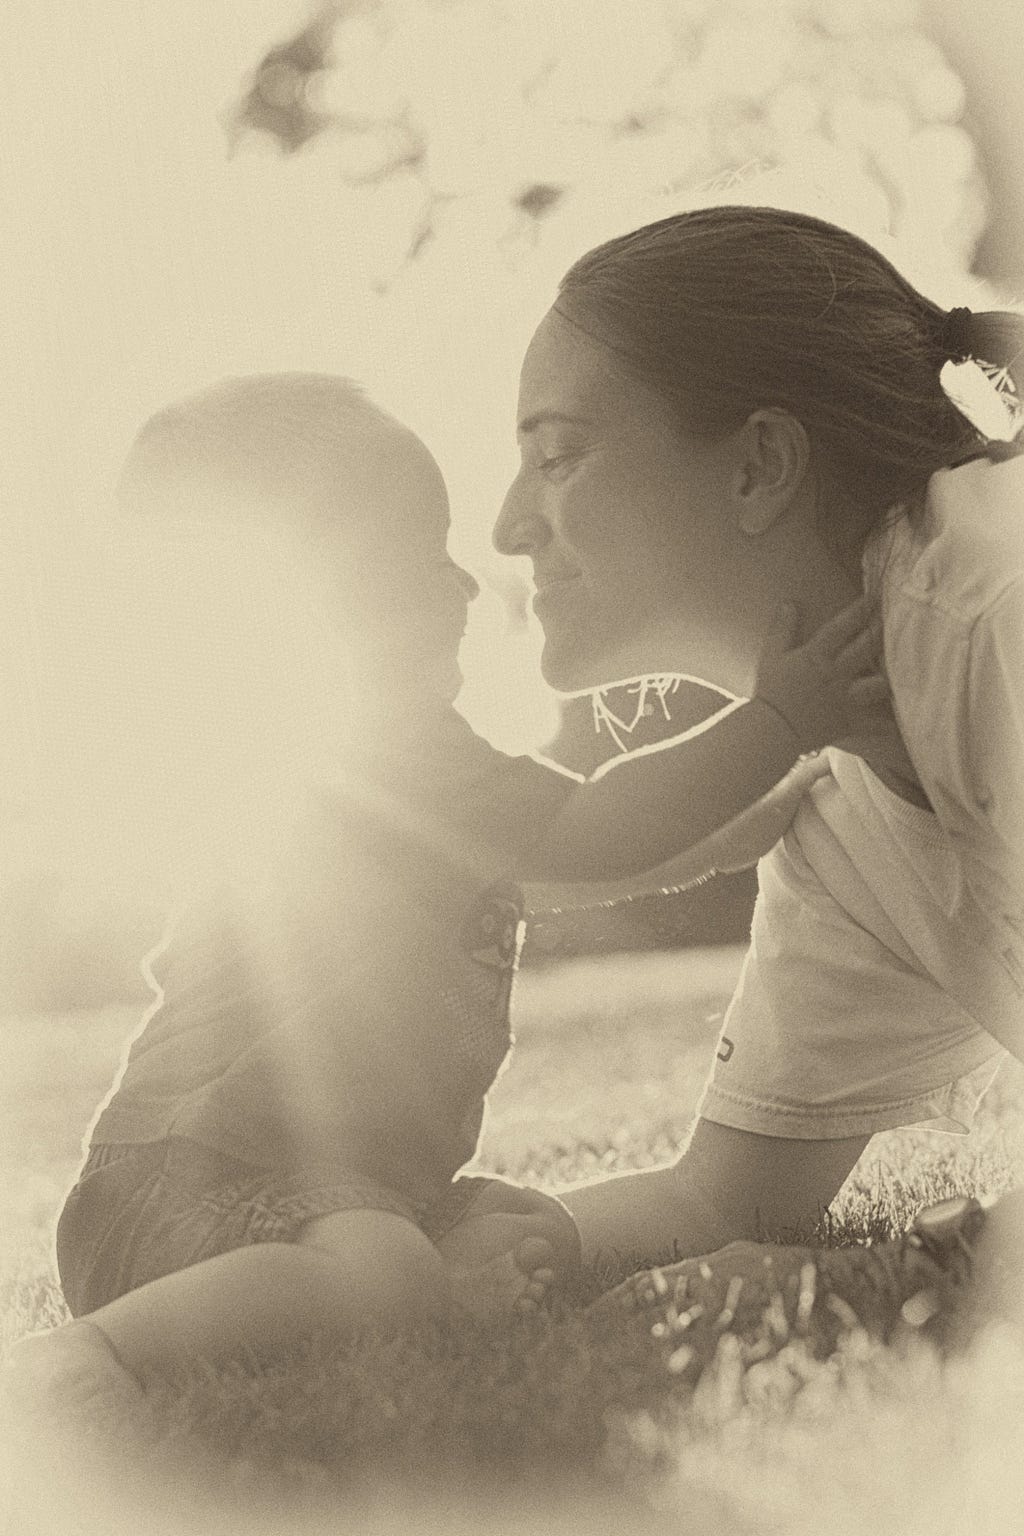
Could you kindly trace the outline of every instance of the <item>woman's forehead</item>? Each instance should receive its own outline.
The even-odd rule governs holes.
[[[519,430],[527,433],[547,419],[571,418],[583,420],[640,412],[646,416],[663,402],[639,378],[635,377],[612,349],[593,337],[557,308],[550,309],[536,330],[525,355],[521,374],[519,404]]]

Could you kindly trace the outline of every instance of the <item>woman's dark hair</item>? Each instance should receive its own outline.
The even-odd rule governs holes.
[[[621,355],[644,382],[679,408],[682,430],[714,437],[736,429],[759,407],[784,408],[802,422],[811,443],[827,537],[845,546],[861,542],[885,509],[919,491],[933,472],[983,450],[985,440],[944,394],[939,377],[943,363],[968,354],[1016,371],[1016,388],[1024,397],[1024,319],[1009,312],[947,312],[918,292],[875,248],[848,232],[818,218],[764,207],[718,206],[677,214],[607,242],[578,260],[563,279],[555,309]]]

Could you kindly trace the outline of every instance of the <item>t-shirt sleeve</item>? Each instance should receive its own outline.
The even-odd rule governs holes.
[[[751,944],[724,1024],[711,1080],[699,1110],[702,1118],[752,1133],[793,1139],[824,1140],[861,1136],[908,1125],[965,1132],[1003,1054],[994,1041],[917,955],[816,807],[814,791],[794,825],[759,866],[760,889],[752,925]],[[894,894],[904,912],[915,906],[918,882],[908,866],[907,879]],[[817,863],[830,840],[829,887],[806,855],[812,848]],[[826,779],[817,795],[838,798],[838,786]]]

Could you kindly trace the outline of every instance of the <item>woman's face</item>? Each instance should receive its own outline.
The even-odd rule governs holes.
[[[615,354],[552,309],[538,328],[524,359],[518,402],[522,466],[507,494],[494,531],[494,544],[504,554],[530,557],[537,589],[533,604],[546,636],[541,667],[550,685],[566,692],[649,671],[693,670],[707,655],[723,619],[733,531],[720,509],[736,465],[728,443],[687,437],[675,426],[670,405],[632,375]]]

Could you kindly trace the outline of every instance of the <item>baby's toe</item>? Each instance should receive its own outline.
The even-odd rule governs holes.
[[[516,1302],[515,1311],[521,1315],[536,1315],[543,1309],[548,1295],[548,1287],[532,1282],[524,1288]]]
[[[539,1237],[526,1237],[514,1249],[514,1257],[516,1265],[524,1274],[535,1275],[540,1271],[544,1271],[551,1275],[551,1284],[554,1280],[555,1252],[549,1240]]]
[[[555,1279],[554,1272],[547,1267],[532,1272],[529,1279],[522,1289],[516,1301],[514,1310],[519,1316],[535,1316],[544,1309],[549,1299]]]

